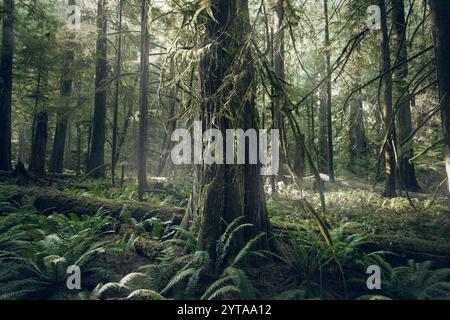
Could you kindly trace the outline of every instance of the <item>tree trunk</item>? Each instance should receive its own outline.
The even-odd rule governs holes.
[[[76,147],[76,175],[79,176],[81,172],[81,144],[82,134],[81,123],[77,121],[76,126],[77,138],[76,145],[77,149]]]
[[[171,105],[169,113],[167,131],[165,134],[162,149],[158,166],[156,173],[157,177],[163,176],[162,175],[166,166],[167,162],[170,152],[172,144],[171,137],[172,134],[176,128],[177,123],[176,114],[176,105],[177,103],[175,98]],[[177,93],[175,90],[175,95]]]
[[[203,99],[200,111],[201,130],[217,129],[225,136],[226,129],[241,128],[245,130],[250,128],[257,129],[258,120],[255,105],[255,83],[250,46],[250,26],[247,0],[234,0],[226,1],[212,0],[211,9],[217,22],[210,16],[204,14],[206,34],[204,40],[204,45],[214,43],[200,60],[201,92]],[[229,223],[242,215],[254,226],[251,232],[245,233],[237,242],[243,243],[254,235],[261,232],[270,233],[263,189],[263,182],[260,172],[260,165],[250,165],[248,159],[245,166],[236,165],[204,164],[196,166],[196,178],[192,197],[193,231],[197,233],[200,243],[214,261],[216,257],[216,243],[225,227],[225,223]],[[232,81],[235,70],[243,71],[237,81]],[[267,236],[259,243],[262,248],[268,248]],[[224,140],[224,151],[227,146]],[[227,113],[232,117],[224,117]],[[236,59],[240,53],[240,59]]]
[[[4,171],[8,171],[12,170],[11,159],[11,120],[12,98],[12,70],[14,46],[14,0],[4,0],[3,6],[2,29],[1,55],[0,58],[0,170]]]
[[[384,197],[396,197],[396,163],[394,154],[395,142],[395,127],[393,119],[392,102],[392,78],[390,54],[389,38],[388,31],[386,7],[385,0],[379,0],[379,4],[381,11],[381,36],[382,40],[381,47],[382,71],[384,75],[382,79],[384,92],[383,111],[383,120],[386,136],[385,134],[386,139],[384,148],[385,166],[386,171],[385,186],[383,194]]]
[[[286,104],[285,87],[285,42],[284,25],[283,27],[285,16],[285,0],[275,0],[274,6],[273,27],[272,47],[273,61],[273,68],[276,79],[276,84],[273,84],[272,95],[273,93],[272,114],[272,128],[278,130],[279,130],[281,143],[284,143],[284,131],[282,111],[285,104]],[[279,176],[281,177],[285,174],[284,169],[285,159],[287,155],[282,151],[280,154],[280,167]],[[273,176],[272,179],[274,179],[273,184],[276,188],[277,176]]]
[[[107,0],[98,0],[97,23],[98,32],[96,46],[96,71],[95,86],[96,90],[95,95],[95,103],[93,123],[91,149],[90,150],[87,169],[88,172],[93,172],[92,176],[98,178],[105,177],[106,172],[104,165],[104,153],[106,133],[106,113],[107,93],[106,88],[103,87],[107,79],[107,27],[106,4]]]
[[[351,173],[363,176],[367,175],[366,174],[366,168],[358,166],[358,160],[361,160],[365,156],[367,156],[367,142],[365,132],[364,120],[363,107],[363,101],[360,94],[358,93],[350,100],[349,123],[349,145],[348,150],[349,158],[348,169]],[[357,86],[358,84],[354,84]]]
[[[116,55],[116,62],[115,71],[116,81],[115,86],[114,101],[112,137],[111,168],[112,184],[115,185],[115,175],[117,156],[117,151],[118,129],[118,116],[119,102],[120,84],[121,62],[122,38],[122,22],[123,0],[119,0],[118,23],[118,33],[116,43],[117,48]]]
[[[138,140],[137,165],[138,173],[137,177],[138,181],[138,197],[141,202],[143,200],[144,192],[147,185],[147,135],[148,127],[147,129],[148,115],[148,97],[149,63],[149,22],[148,17],[150,4],[148,0],[142,0],[141,9],[141,43],[140,80],[140,98],[139,119]]]
[[[26,126],[27,126],[25,122],[23,122],[22,124],[21,122],[19,133],[19,139],[18,152],[17,163],[22,162],[22,164],[25,160],[25,148],[26,140],[25,136],[26,132]]]
[[[57,111],[57,115],[56,126],[53,143],[52,151],[49,164],[49,171],[55,173],[62,173],[64,168],[64,158],[65,144],[70,106],[70,100],[72,93],[72,84],[73,82],[72,67],[74,60],[74,52],[70,49],[71,45],[70,41],[74,38],[73,34],[70,34],[68,43],[66,44],[67,48],[64,54],[65,55],[63,65],[61,72],[61,82],[60,93],[62,102]],[[69,5],[75,5],[77,1],[73,0],[69,0]]]
[[[42,80],[42,72],[41,68],[39,69],[36,89],[35,112],[35,122],[33,127],[32,140],[31,153],[30,160],[29,171],[36,175],[41,176],[45,175],[46,152],[47,148],[48,128],[48,113],[45,104],[42,100],[42,82],[46,83],[46,79]],[[46,74],[44,77],[47,78]]]
[[[429,1],[434,40],[439,88],[441,105],[441,112],[445,143],[446,153],[446,171],[448,179],[449,199],[448,203],[450,208],[450,66],[448,62],[450,55],[450,2],[446,0],[431,0]]]
[[[327,79],[326,83],[327,91],[326,89],[327,99],[326,107],[327,127],[327,156],[328,174],[331,182],[335,182],[334,163],[333,138],[332,125],[332,94],[331,79],[332,75],[331,64],[330,39],[329,28],[328,1],[329,0],[324,0],[325,31],[326,69],[326,73]]]
[[[73,163],[72,162],[72,152],[71,148],[72,144],[72,123],[69,118],[67,124],[66,137],[65,141],[64,152],[64,158],[63,165],[64,163],[64,168],[72,168]]]
[[[327,127],[327,108],[325,98],[325,91],[322,85],[319,89],[319,97],[318,104],[319,102],[318,119],[319,134],[318,139],[318,169],[320,173],[328,173],[328,165],[329,161],[328,160]]]
[[[414,152],[412,142],[408,142],[404,146],[400,146],[402,142],[406,140],[412,133],[411,104],[411,100],[409,96],[407,81],[408,73],[408,65],[406,62],[408,58],[404,1],[402,0],[392,0],[393,14],[393,39],[395,50],[398,54],[398,58],[395,64],[404,64],[400,67],[395,69],[394,73],[395,79],[395,91],[397,99],[401,99],[398,104],[397,123],[399,148],[398,163],[399,161],[398,175],[400,187],[404,190],[416,192],[420,190],[416,177],[414,166],[409,160],[414,156]]]
[[[362,92],[358,91],[355,94],[349,102],[349,130],[348,134],[349,138],[348,150],[349,160],[347,167],[349,172],[363,177],[367,176],[366,167],[361,161],[368,155],[368,147],[365,129],[363,103]],[[362,80],[361,74],[358,64],[353,72],[355,76],[354,77],[353,88],[357,89],[359,87]],[[361,53],[359,45],[356,49],[356,59],[361,59]]]

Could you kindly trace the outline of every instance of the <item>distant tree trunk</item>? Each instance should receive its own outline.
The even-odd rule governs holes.
[[[324,0],[325,31],[326,63],[326,73],[327,79],[326,83],[327,91],[327,105],[326,109],[327,125],[327,147],[328,173],[330,180],[330,182],[334,182],[335,178],[334,167],[334,156],[333,143],[332,120],[332,97],[331,76],[332,76],[331,63],[330,40],[329,29],[328,0]]]
[[[362,165],[358,165],[358,161],[361,160],[368,155],[368,148],[365,130],[363,102],[362,93],[358,90],[349,102],[349,130],[348,134],[349,138],[348,151],[349,160],[347,168],[351,173],[362,176],[367,176],[367,168]],[[354,77],[353,88],[358,88],[362,80],[360,69],[357,65],[354,71]],[[361,55],[360,46],[356,47],[356,59],[360,59]]]
[[[137,164],[137,168],[138,172],[137,176],[138,182],[138,197],[140,201],[142,201],[147,183],[147,153],[148,111],[148,91],[149,69],[149,16],[148,18],[150,4],[148,0],[142,0],[141,7],[141,42],[140,81],[140,99],[139,118],[138,141]]]
[[[7,171],[12,170],[11,157],[11,120],[12,98],[12,70],[14,46],[14,0],[4,0],[3,3],[2,32],[0,64],[0,170]]]
[[[82,134],[81,123],[77,121],[76,126],[77,138],[76,145],[77,149],[76,154],[76,175],[79,176],[81,172],[81,144]]]
[[[107,93],[106,88],[103,87],[107,79],[107,74],[108,70],[107,65],[107,25],[106,6],[107,0],[98,0],[97,23],[98,32],[96,46],[96,71],[95,86],[96,90],[95,95],[95,104],[93,122],[91,150],[90,148],[87,170],[89,172],[93,172],[92,176],[98,178],[105,177],[106,172],[104,165],[104,153],[106,133],[106,113]]]
[[[48,113],[45,104],[42,100],[42,95],[43,91],[42,86],[42,82],[46,82],[47,80],[42,78],[42,69],[40,68],[38,72],[38,76],[36,89],[35,108],[35,122],[33,127],[31,151],[29,171],[39,176],[45,175],[46,152],[47,148],[48,128]],[[44,75],[45,78],[48,76]]]
[[[294,149],[295,153],[294,151],[295,156],[293,158],[293,169],[296,176],[301,180],[305,177],[305,165],[306,167],[305,158],[305,151],[300,145],[296,144]],[[304,136],[303,139],[305,139]]]
[[[449,198],[448,205],[450,211],[450,66],[449,62],[450,56],[450,1],[444,0],[429,0],[431,19],[433,31],[436,56],[436,62],[438,78],[441,106],[441,114],[444,133],[446,153],[446,171],[448,179]]]
[[[204,45],[214,43],[200,60],[201,93],[203,98],[200,112],[201,130],[214,129],[220,130],[224,136],[226,129],[238,128],[247,129],[257,129],[258,120],[255,104],[255,81],[250,48],[250,26],[247,0],[233,0],[225,1],[213,0],[209,2],[216,21],[206,13],[202,16],[205,21],[205,32]],[[262,178],[260,174],[260,165],[250,165],[248,159],[245,166],[234,165],[206,164],[196,166],[196,178],[192,197],[193,231],[197,233],[200,244],[209,253],[212,260],[216,259],[216,243],[227,224],[240,216],[245,216],[248,222],[253,224],[254,228],[249,232],[244,234],[237,242],[244,243],[256,234],[263,231],[269,233],[269,227]],[[243,72],[236,82],[231,80],[235,72]],[[267,236],[259,245],[263,248],[268,248]],[[222,115],[231,114],[231,118]],[[226,140],[224,148],[226,150]]]
[[[308,109],[309,109],[308,116],[308,136],[309,150],[314,151],[312,150],[316,150],[315,139],[316,141],[316,130],[315,113],[315,109],[316,101],[313,97]],[[314,171],[312,170],[314,169],[310,168],[311,172]]]
[[[118,33],[116,43],[116,61],[115,72],[116,80],[115,84],[114,101],[112,137],[112,143],[111,162],[112,160],[111,169],[112,183],[115,184],[115,175],[117,156],[117,151],[118,129],[118,118],[119,102],[120,84],[121,62],[122,38],[122,22],[123,0],[119,0],[118,21]]]
[[[273,86],[272,94],[273,92],[272,115],[272,128],[280,131],[280,142],[284,143],[284,131],[282,111],[286,101],[284,80],[285,82],[285,42],[284,25],[283,27],[285,16],[285,0],[275,0],[274,4],[273,29],[272,47],[273,53],[273,67],[274,73],[277,79],[277,84]],[[280,167],[279,176],[283,176],[285,174],[284,169],[284,165],[286,161],[284,152],[280,152]],[[276,191],[277,176],[273,176],[275,188]]]
[[[53,145],[49,165],[49,171],[55,173],[62,173],[64,168],[64,155],[66,140],[65,142],[69,117],[70,104],[70,100],[72,93],[72,86],[73,82],[72,67],[74,60],[74,52],[71,48],[70,40],[72,40],[74,36],[73,34],[69,34],[69,42],[66,44],[67,48],[64,54],[64,60],[61,72],[61,80],[60,93],[62,102],[57,111],[56,127],[53,141]],[[77,1],[73,0],[69,0],[69,5],[75,5]]]
[[[163,175],[164,169],[166,166],[172,144],[171,135],[176,128],[177,123],[176,114],[176,106],[177,102],[174,98],[170,108],[168,120],[167,131],[165,134],[162,149],[158,166],[156,173],[157,178]]]
[[[381,48],[382,68],[382,72],[384,75],[382,79],[383,83],[384,96],[383,109],[383,119],[387,141],[385,141],[385,152],[384,150],[386,174],[385,185],[383,195],[385,197],[396,197],[396,163],[394,154],[395,142],[395,127],[393,119],[392,100],[392,78],[390,54],[389,38],[388,31],[386,7],[385,0],[379,0],[379,4],[381,11],[381,35],[382,39]]]
[[[319,129],[318,142],[318,168],[321,173],[328,173],[328,168],[329,170],[328,163],[329,163],[328,158],[328,145],[327,140],[328,142],[327,133],[327,107],[325,97],[325,92],[322,86],[319,90],[319,96],[318,125]]]
[[[367,155],[367,147],[365,131],[363,108],[363,101],[360,94],[358,93],[350,100],[349,123],[349,142],[348,153],[349,157],[348,170],[353,173],[361,175],[366,173],[366,168],[357,168],[357,161],[363,157]],[[360,171],[364,169],[364,173]]]
[[[69,119],[67,125],[65,144],[64,151],[64,167],[67,168],[71,168],[72,166],[72,154],[71,150],[72,142],[72,123]]]
[[[26,126],[27,126],[25,122],[23,122],[22,124],[21,122],[19,133],[19,139],[18,152],[17,163],[21,162],[24,163],[25,161],[25,146],[26,140],[25,136],[26,130]]]
[[[420,190],[416,177],[414,166],[409,160],[415,155],[411,141],[402,146],[399,145],[411,135],[413,129],[411,115],[411,100],[409,96],[407,81],[408,73],[408,65],[406,62],[408,58],[404,1],[402,0],[392,0],[393,14],[393,35],[395,48],[394,52],[398,52],[398,58],[395,64],[404,64],[400,67],[395,69],[394,73],[395,77],[395,91],[397,97],[401,97],[398,107],[397,119],[399,150],[399,161],[398,176],[401,189],[416,192]]]

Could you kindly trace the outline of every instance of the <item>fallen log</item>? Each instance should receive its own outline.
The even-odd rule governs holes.
[[[184,209],[180,208],[166,207],[161,207],[133,201],[118,201],[106,199],[101,199],[88,196],[78,196],[51,189],[41,191],[37,191],[34,206],[38,211],[44,214],[50,214],[54,212],[65,214],[68,213],[73,213],[79,216],[95,214],[101,207],[109,212],[113,217],[118,217],[124,212],[128,212],[134,219],[139,220],[148,218],[157,217],[166,222],[171,221],[175,224],[180,224],[184,214]]]
[[[434,241],[400,236],[388,235],[369,235],[368,237],[369,243],[363,246],[363,249],[369,252],[372,251],[389,251],[395,254],[400,258],[407,260],[412,259],[418,262],[433,261],[436,267],[448,267],[450,264],[450,245]]]
[[[450,245],[436,241],[386,234],[369,234],[367,237],[367,243],[360,248],[366,252],[385,251],[393,253],[395,256],[388,257],[391,262],[398,263],[404,263],[410,259],[416,260],[417,262],[432,261],[434,262],[435,267],[446,267],[450,266]],[[302,225],[285,222],[273,221],[272,224],[273,232],[281,239],[288,241],[295,231],[302,228]]]

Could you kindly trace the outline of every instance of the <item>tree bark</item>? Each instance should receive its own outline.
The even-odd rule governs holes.
[[[395,127],[393,119],[392,96],[392,76],[391,67],[390,50],[388,30],[386,6],[385,0],[379,0],[379,4],[381,11],[381,36],[382,40],[381,47],[382,71],[384,75],[382,78],[384,95],[383,104],[383,121],[386,135],[386,139],[384,148],[385,166],[386,175],[383,196],[392,198],[396,196],[396,163],[394,154],[395,146]]]
[[[107,25],[106,6],[107,0],[98,0],[97,23],[98,32],[96,46],[96,73],[95,86],[96,90],[95,95],[95,103],[93,123],[91,149],[89,155],[87,170],[89,172],[95,171],[91,176],[99,178],[105,177],[106,173],[104,163],[104,153],[106,133],[106,113],[107,93],[106,88],[103,87],[107,79],[107,63]]]
[[[201,92],[203,100],[200,111],[202,130],[219,129],[225,137],[226,129],[238,128],[247,129],[257,129],[258,120],[255,105],[255,81],[250,48],[250,24],[247,0],[235,0],[225,1],[213,0],[210,5],[214,18],[204,13],[206,33],[204,39],[204,45],[212,44],[205,55],[201,58],[200,69]],[[200,243],[214,261],[216,257],[216,243],[227,224],[241,216],[245,216],[247,221],[253,224],[252,230],[244,234],[235,244],[243,243],[259,232],[270,232],[263,189],[263,182],[260,172],[260,165],[250,165],[247,160],[244,166],[235,165],[205,164],[197,166],[192,201],[193,231],[197,233]],[[259,244],[263,248],[268,248],[268,241],[266,236]],[[242,72],[236,81],[230,81],[236,71]],[[224,117],[228,113],[233,117]],[[224,140],[224,151],[227,146]]]
[[[444,133],[446,156],[446,171],[448,179],[448,191],[449,189],[448,199],[449,211],[450,209],[450,66],[448,62],[450,55],[450,2],[446,0],[430,0],[429,2],[434,40],[439,89],[441,105],[441,114]]]
[[[12,99],[12,70],[14,47],[14,0],[4,0],[3,6],[2,37],[0,63],[0,170],[4,171],[8,171],[12,170],[11,157],[11,121]]]
[[[148,0],[143,0],[141,6],[141,43],[140,80],[140,97],[139,120],[138,139],[137,166],[138,172],[137,176],[138,182],[138,197],[141,202],[143,200],[144,192],[147,185],[147,135],[148,127],[147,129],[148,117],[148,97],[149,63],[149,28],[148,24],[149,22],[148,17],[150,4]]]
[[[392,0],[393,12],[393,39],[395,51],[399,55],[396,64],[402,64],[402,66],[395,69],[394,73],[395,79],[395,91],[397,99],[400,99],[398,105],[397,119],[398,139],[399,145],[411,135],[413,129],[411,115],[411,100],[409,96],[407,81],[408,73],[408,65],[406,62],[408,58],[406,31],[404,0]],[[415,192],[420,190],[416,177],[414,166],[409,160],[414,156],[414,151],[412,142],[408,142],[403,146],[399,147],[399,159],[398,176],[400,187],[404,190]]]

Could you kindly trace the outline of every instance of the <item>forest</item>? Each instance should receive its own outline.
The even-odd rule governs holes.
[[[450,0],[1,0],[0,65],[0,300],[450,300]]]

